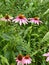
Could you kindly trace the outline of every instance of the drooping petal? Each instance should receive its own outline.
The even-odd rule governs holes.
[[[37,23],[39,26],[39,20],[36,20],[34,21],[36,25]]]
[[[46,61],[48,62],[49,61],[49,57],[47,57]]]
[[[22,20],[21,21],[20,19],[19,24],[22,25]]]
[[[1,21],[7,21],[4,17],[2,18],[0,18]]]
[[[16,65],[20,65],[20,61],[16,63],[18,64]]]
[[[23,19],[21,20],[24,25],[28,23],[25,21],[27,20]]]
[[[49,52],[44,54],[42,55],[44,56],[49,56]]]

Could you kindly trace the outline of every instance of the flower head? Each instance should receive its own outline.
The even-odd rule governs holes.
[[[7,14],[5,16],[0,19],[2,21],[10,21],[14,18],[12,17]]]
[[[43,22],[41,21],[39,21],[41,20],[37,17],[33,17],[35,18],[28,18],[28,20],[32,23],[33,23],[40,25],[38,24]]]
[[[16,59],[17,65],[21,65],[19,64],[23,65],[26,64],[26,65],[31,63],[32,60],[29,55],[23,56],[21,54],[19,55],[18,55]]]
[[[21,26],[23,24],[21,23],[26,24],[27,24],[27,20],[25,16],[21,14],[17,16],[13,21],[15,21],[16,24],[18,21]]]
[[[24,65],[25,63],[26,65],[31,63],[32,60],[29,55],[26,55],[23,60],[24,61]]]
[[[20,53],[20,55],[18,55],[16,59],[17,65],[21,65],[20,64],[24,65],[23,61],[23,57]]]

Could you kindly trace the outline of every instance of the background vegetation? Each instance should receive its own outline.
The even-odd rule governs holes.
[[[8,14],[15,17],[16,16],[22,13],[23,14],[28,18],[29,16],[29,18],[32,17],[39,17],[43,23],[39,25],[33,24],[29,24],[24,26],[24,25],[21,26],[18,24],[0,21],[0,65],[16,65],[15,58],[19,53],[20,55],[20,53],[24,55],[28,54],[30,55],[32,59],[32,63],[29,65],[49,65],[49,62],[46,62],[45,57],[42,56],[44,53],[49,51],[49,0],[0,0],[0,17],[2,17],[1,15],[5,16],[3,15]]]

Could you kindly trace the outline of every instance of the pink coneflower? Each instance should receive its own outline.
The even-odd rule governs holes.
[[[23,56],[21,54],[17,56],[19,57],[16,58],[17,65],[24,65],[23,60]]]
[[[30,64],[32,60],[29,55],[23,56],[21,54],[17,56],[19,57],[16,58],[17,65],[21,65],[19,64],[23,65],[26,64],[26,65]]]
[[[21,14],[20,15],[16,17],[13,21],[15,21],[16,24],[18,21],[21,26],[23,24],[21,23],[26,24],[27,24],[27,20],[25,16]]]
[[[10,21],[14,18],[6,14],[4,17],[0,18],[1,21]]]
[[[31,63],[32,60],[29,55],[26,55],[23,59],[25,65],[26,63],[26,65]]]
[[[38,24],[43,22],[41,21],[39,21],[41,20],[37,17],[33,17],[35,18],[28,18],[28,20],[32,23],[33,23],[40,25]]]
[[[49,52],[42,55],[47,57],[46,60],[48,63],[49,59]]]

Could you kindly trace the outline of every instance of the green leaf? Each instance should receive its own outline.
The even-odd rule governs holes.
[[[49,32],[47,32],[43,38],[41,42],[49,41]]]
[[[45,15],[49,13],[49,9],[47,9],[44,13],[43,15]]]
[[[5,64],[9,65],[7,58],[6,58],[1,55],[0,56],[2,64],[7,63]]]
[[[24,38],[23,36],[24,39],[30,30],[31,31],[32,26],[31,26],[27,28],[24,34]]]

